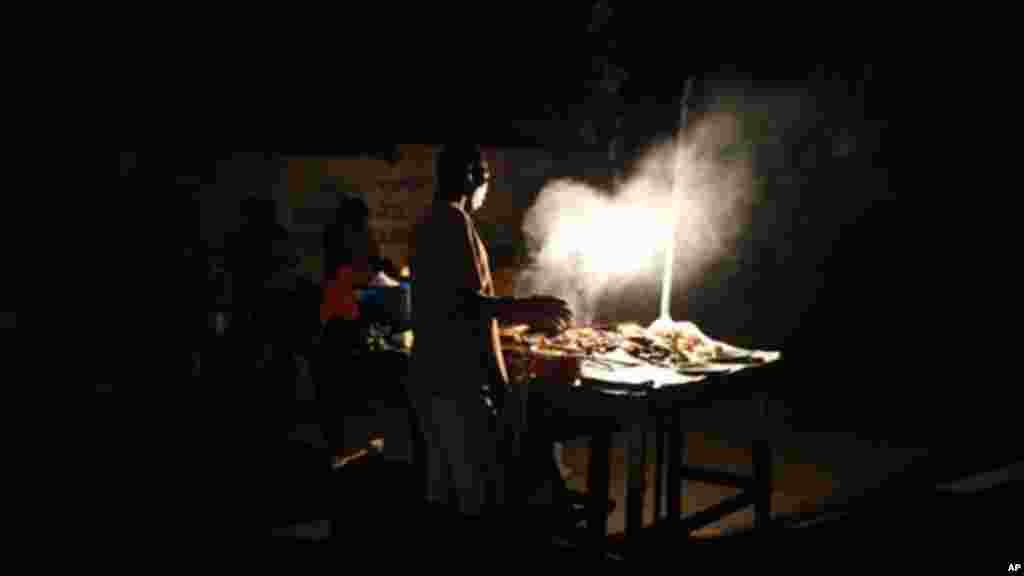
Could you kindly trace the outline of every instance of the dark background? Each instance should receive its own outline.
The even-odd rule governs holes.
[[[576,1],[527,9],[514,5],[436,7],[345,4],[340,13],[274,10],[267,25],[236,9],[221,22],[212,14],[179,12],[122,26],[119,57],[99,63],[113,73],[93,79],[94,66],[82,67],[86,86],[70,86],[62,95],[102,90],[122,140],[121,167],[117,191],[132,200],[129,218],[145,227],[160,222],[185,243],[187,255],[202,252],[196,199],[199,183],[224,182],[221,166],[239,150],[264,150],[267,164],[294,156],[391,155],[393,143],[438,143],[463,140],[495,146],[533,146],[561,157],[608,157],[609,141],[615,141],[616,159],[587,165],[588,178],[605,179],[647,142],[671,134],[679,120],[679,99],[687,76],[697,77],[694,112],[713,108],[716,94],[747,95],[738,109],[776,122],[773,138],[759,139],[756,174],[765,178],[766,203],[758,208],[730,275],[701,300],[715,303],[692,315],[712,333],[782,350],[786,361],[762,381],[789,410],[794,431],[843,431],[885,443],[926,446],[946,462],[981,460],[1004,463],[1020,457],[1017,380],[1014,376],[1016,234],[1012,159],[974,127],[985,123],[1002,132],[1013,91],[986,90],[990,76],[932,49],[960,50],[963,42],[948,36],[926,45],[899,26],[899,49],[883,37],[876,12],[864,12],[874,22],[846,23],[849,14],[788,27],[737,12],[715,20],[679,13],[678,6]],[[131,450],[115,459],[150,478],[171,479],[169,489],[139,489],[138,500],[170,512],[195,491],[207,496],[195,519],[223,515],[225,502],[268,472],[245,424],[252,417],[232,399],[218,398],[203,381],[181,384],[160,378],[161,367],[108,393],[94,421],[108,426],[111,444],[128,441]],[[166,304],[148,294],[131,310],[133,326],[149,313],[154,344],[177,346],[176,326],[188,337],[205,312],[190,303],[202,290],[168,275],[141,242],[129,241],[129,256],[169,289]],[[830,154],[836,128],[852,131],[855,150],[841,157]],[[819,65],[795,59],[830,61],[854,50],[876,64]],[[158,455],[152,440],[166,437],[177,458]],[[90,106],[73,110],[104,125],[109,118]],[[203,264],[186,258],[185,278],[201,275]],[[123,399],[152,394],[152,401],[129,406]],[[771,63],[758,65],[709,63],[745,59]],[[53,141],[69,138],[73,130],[58,126]],[[992,172],[1010,181],[981,181]],[[249,502],[229,509],[246,516]],[[577,165],[560,174],[580,177]]]

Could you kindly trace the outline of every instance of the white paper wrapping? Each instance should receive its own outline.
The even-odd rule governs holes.
[[[584,361],[581,366],[581,376],[586,379],[604,381],[622,384],[633,384],[640,385],[653,382],[655,387],[685,384],[702,380],[702,375],[689,375],[680,373],[672,369],[649,365],[631,366],[618,366],[614,368],[590,361]]]

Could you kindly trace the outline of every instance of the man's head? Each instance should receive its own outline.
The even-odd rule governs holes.
[[[438,155],[435,167],[436,177],[435,200],[442,202],[462,202],[468,199],[471,210],[477,210],[482,206],[486,196],[490,179],[489,169],[478,148],[474,146],[458,145],[444,146]]]

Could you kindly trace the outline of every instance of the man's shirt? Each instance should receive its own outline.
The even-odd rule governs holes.
[[[465,301],[465,294],[472,292],[493,297],[494,292],[486,250],[469,215],[463,210],[449,204],[439,204],[432,207],[418,224],[414,235],[412,301],[415,341],[412,363],[418,392],[438,396],[466,398],[479,395],[480,387],[486,385],[503,385],[508,381],[502,356],[497,321],[480,317],[475,303]]]

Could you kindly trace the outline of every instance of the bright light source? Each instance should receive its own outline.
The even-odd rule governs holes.
[[[533,253],[533,266],[517,280],[517,293],[547,293],[568,300],[579,323],[589,323],[599,297],[618,292],[639,279],[650,282],[652,289],[667,295],[673,283],[680,294],[696,283],[707,266],[726,254],[749,219],[751,177],[748,163],[732,159],[724,163],[705,151],[723,144],[728,118],[713,118],[696,127],[694,141],[679,139],[651,148],[631,175],[609,195],[569,179],[547,183],[524,219],[524,232],[539,248]],[[667,319],[667,301],[657,309]],[[656,304],[657,292],[644,296]]]

